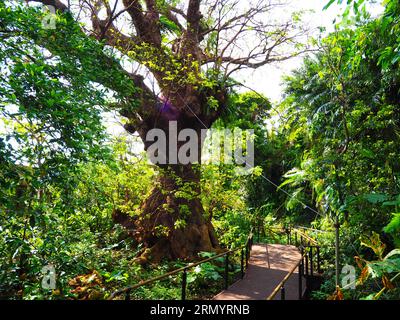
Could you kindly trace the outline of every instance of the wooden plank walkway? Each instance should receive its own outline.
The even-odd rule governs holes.
[[[276,287],[284,278],[287,274],[297,263],[302,256],[295,246],[275,244],[254,244],[251,252],[251,256],[249,260],[249,265],[244,278],[231,285],[228,289],[223,291],[214,297],[213,300],[265,300],[273,291]],[[286,300],[298,300],[298,270],[288,279],[285,285],[285,292]],[[280,293],[275,297],[276,301],[280,299]]]

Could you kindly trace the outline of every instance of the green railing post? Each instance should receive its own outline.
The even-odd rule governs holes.
[[[229,269],[228,271],[229,265],[229,253],[227,253],[225,259],[225,277],[224,275],[225,281],[225,290],[228,289],[229,283]]]
[[[248,264],[248,255],[249,254],[248,250],[249,252],[248,247],[249,247],[247,243],[245,249],[245,260],[246,270],[247,272]]]
[[[317,246],[317,270],[318,274],[321,274],[321,268],[320,253],[320,248],[321,247]]]
[[[336,214],[335,222],[334,227],[335,225],[335,270],[336,286],[340,285],[339,284],[339,272],[340,263],[339,259],[340,249],[340,227],[338,215]]]
[[[125,294],[125,300],[128,301],[130,300],[130,297],[131,289],[128,289]]]
[[[187,273],[186,269],[184,269],[182,275],[182,285],[181,296],[181,300],[186,300],[186,293],[187,277]]]
[[[314,247],[310,246],[309,256],[310,262],[310,273],[312,277],[313,275],[313,248]]]
[[[243,280],[244,274],[244,250],[242,247],[241,252],[241,277]]]
[[[285,300],[285,289],[284,284],[281,288],[281,300]]]
[[[303,293],[302,287],[302,283],[303,269],[303,265],[302,261],[301,261],[298,267],[298,272],[299,276],[298,278],[299,300],[302,300],[302,291]]]
[[[309,264],[308,253],[306,253],[305,256],[305,273],[308,277],[309,273]]]

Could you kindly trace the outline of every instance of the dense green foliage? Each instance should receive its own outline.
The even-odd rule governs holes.
[[[371,251],[363,246],[360,236],[367,237],[376,232],[380,234],[387,247],[385,253],[398,246],[400,226],[398,217],[399,181],[400,170],[399,163],[400,131],[399,106],[400,78],[398,52],[399,39],[397,30],[398,26],[399,5],[397,1],[387,1],[385,14],[377,19],[372,19],[363,11],[356,11],[357,27],[348,27],[348,21],[337,25],[335,32],[315,41],[320,52],[305,59],[303,66],[285,79],[285,98],[280,107],[284,120],[273,143],[281,147],[271,157],[282,164],[281,174],[275,182],[280,185],[280,191],[286,190],[291,196],[286,198],[286,208],[279,207],[280,201],[272,207],[278,217],[284,216],[287,222],[298,224],[310,223],[314,227],[328,232],[324,237],[320,236],[322,243],[334,244],[333,226],[337,215],[341,226],[341,264],[355,265],[354,256],[374,259]],[[355,291],[348,290],[346,297],[358,298],[365,297],[368,292],[378,292],[381,287],[372,281]],[[385,277],[394,276],[398,273],[398,251],[392,251],[395,267],[386,269]],[[334,289],[332,273],[327,273],[326,294],[330,294]],[[334,250],[328,248],[324,255],[333,263]],[[373,269],[368,269],[373,278],[383,277],[382,272],[374,274]],[[398,298],[398,290],[393,290],[387,297]],[[350,10],[346,10],[345,15],[348,19]],[[329,269],[334,269],[332,264]]]
[[[143,200],[153,187],[158,171],[147,160],[145,154],[135,151],[139,143],[133,136],[108,137],[101,119],[115,102],[136,90],[116,62],[118,58],[112,55],[103,44],[85,36],[69,15],[58,15],[58,37],[52,37],[53,30],[44,30],[39,23],[43,15],[40,10],[18,5],[18,1],[0,2],[0,299],[54,299],[67,298],[106,299],[114,290],[186,265],[186,261],[165,261],[158,265],[140,266],[135,259],[142,246],[133,240],[128,230],[113,221],[113,212],[120,210],[134,217],[139,215]],[[400,210],[400,3],[394,0],[385,0],[385,14],[373,20],[362,7],[363,1],[349,1],[343,22],[337,25],[335,32],[315,40],[318,52],[305,58],[302,67],[285,78],[285,97],[278,106],[272,106],[266,98],[256,93],[231,93],[228,110],[213,126],[254,129],[256,169],[248,176],[236,175],[233,165],[201,165],[201,200],[207,217],[213,224],[222,247],[230,249],[243,245],[252,226],[260,221],[267,225],[289,224],[317,228],[322,232],[313,234],[323,245],[325,280],[320,291],[314,293],[314,299],[326,299],[334,293],[334,221],[337,216],[341,226],[340,263],[358,266],[357,290],[336,291],[336,298],[361,299],[398,299],[400,295]],[[206,297],[218,291],[222,283],[223,263],[222,259],[195,268],[187,275],[191,298]],[[180,296],[178,276],[135,291],[134,297],[140,299],[176,299]],[[42,267],[53,264],[57,271],[57,291],[41,288]],[[175,28],[168,19],[161,19],[166,32]],[[279,118],[278,125],[268,125],[272,116]],[[213,291],[207,290],[210,281],[216,282]],[[105,58],[110,68],[101,68]],[[237,271],[237,265],[231,264],[232,274]],[[201,253],[201,257],[209,257],[213,253]]]

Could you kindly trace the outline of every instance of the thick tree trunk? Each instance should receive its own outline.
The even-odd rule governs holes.
[[[196,132],[198,139],[197,150],[199,163],[200,161],[203,140],[201,130],[209,128],[218,116],[217,111],[207,111],[206,97],[201,97],[195,94],[185,94],[185,92],[165,92],[163,97],[169,97],[159,102],[155,108],[157,112],[143,118],[139,125],[136,125],[134,115],[128,112],[122,115],[133,120],[124,127],[131,133],[138,132],[144,144],[145,150],[149,151],[155,140],[148,140],[149,130],[160,129],[166,134],[166,158],[168,164],[158,165],[160,169],[159,175],[151,194],[143,203],[140,217],[134,221],[135,228],[129,228],[139,242],[144,244],[144,249],[138,260],[144,263],[148,261],[157,262],[164,258],[169,259],[185,259],[192,260],[198,258],[198,253],[202,251],[210,252],[218,250],[218,242],[210,219],[206,219],[200,199],[200,179],[199,164],[181,164],[178,156],[178,164],[171,164],[170,152],[178,152],[186,142],[178,141],[177,145],[171,146],[169,139],[176,135],[170,131],[170,125],[174,124],[178,133],[185,129],[191,129]],[[119,223],[132,226],[132,222],[117,213],[114,218]],[[221,101],[225,95],[221,91]]]
[[[144,263],[148,261],[157,262],[164,258],[171,259],[195,259],[198,253],[202,251],[210,252],[218,249],[218,242],[215,235],[213,227],[210,221],[206,221],[203,208],[199,197],[200,191],[200,175],[197,169],[190,165],[174,165],[162,170],[156,185],[152,191],[151,195],[144,201],[142,208],[142,215],[136,222],[138,239],[146,248],[142,253],[139,260]]]

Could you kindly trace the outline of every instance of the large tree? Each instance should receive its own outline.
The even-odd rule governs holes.
[[[88,38],[97,40],[104,44],[104,50],[87,51],[88,56],[83,55],[80,47],[67,47],[65,30],[57,28],[46,33],[52,37],[40,37],[33,34],[36,42],[57,56],[69,59],[76,55],[77,65],[84,72],[96,66],[104,69],[88,76],[88,80],[119,92],[118,98],[114,99],[113,108],[126,119],[125,129],[132,134],[139,134],[147,151],[152,142],[146,137],[150,129],[158,128],[166,132],[168,142],[168,130],[171,121],[176,121],[178,130],[189,128],[200,134],[200,129],[208,129],[226,111],[228,96],[234,73],[245,68],[256,69],[273,62],[284,61],[305,50],[298,42],[306,31],[297,25],[298,15],[286,16],[284,4],[279,0],[240,1],[236,0],[190,0],[186,1],[170,0],[30,0],[56,8],[59,19],[73,19],[80,23],[80,32]],[[200,200],[199,171],[194,164],[178,164],[172,165],[159,165],[160,173],[152,193],[143,201],[141,216],[127,223],[122,212],[115,212],[114,219],[135,227],[137,237],[144,245],[143,259],[178,258],[194,258],[199,251],[213,251],[219,247],[210,221],[205,216]],[[175,224],[179,219],[184,219],[185,223]],[[114,70],[111,77],[107,70]]]

